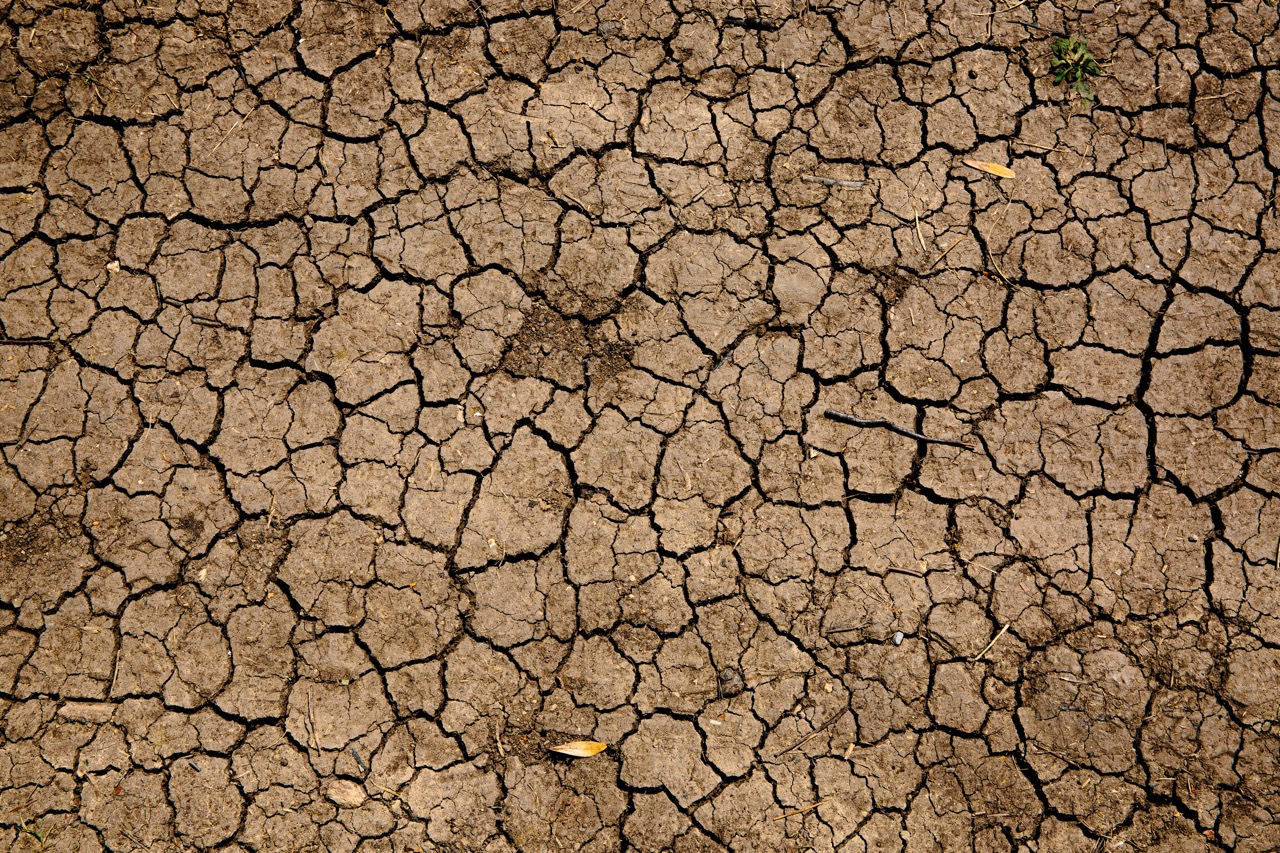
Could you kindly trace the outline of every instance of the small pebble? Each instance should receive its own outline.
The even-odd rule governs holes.
[[[899,631],[893,635],[893,640],[894,644],[900,646],[903,641],[905,636],[903,632]]]
[[[741,675],[735,670],[731,668],[725,668],[719,672],[718,677],[720,695],[724,697],[732,697],[741,694],[745,688],[745,684]]]

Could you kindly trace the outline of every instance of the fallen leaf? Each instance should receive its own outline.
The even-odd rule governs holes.
[[[576,741],[549,747],[550,751],[574,757],[591,757],[606,749],[607,745],[603,743],[592,741]]]
[[[1003,178],[1015,178],[1014,171],[1005,166],[993,162],[964,159],[964,164],[981,171]]]
[[[350,780],[336,779],[329,783],[326,795],[331,801],[340,806],[347,808],[357,808],[364,803],[367,798],[364,788]]]

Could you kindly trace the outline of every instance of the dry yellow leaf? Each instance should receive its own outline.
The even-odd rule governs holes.
[[[576,741],[549,747],[550,751],[573,757],[591,757],[608,748],[606,744],[594,741]]]
[[[964,159],[964,164],[981,171],[1003,178],[1015,178],[1014,171],[1005,166],[993,162]]]

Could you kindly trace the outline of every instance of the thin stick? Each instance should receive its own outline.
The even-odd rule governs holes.
[[[956,556],[955,559],[968,566],[985,571],[992,574],[996,574],[998,570],[985,566],[979,564],[971,560],[969,560]]]
[[[1029,745],[1039,751],[1052,756],[1074,767],[1080,766],[1079,762],[1071,758],[1064,754],[1033,741]]]
[[[972,449],[972,445],[962,441],[929,437],[913,431],[883,419],[863,419],[828,408],[823,414],[827,418],[856,426],[869,428],[876,427],[886,429],[899,435],[923,442]]]
[[[774,821],[779,821],[789,817],[801,815],[816,809],[822,805],[834,799],[834,797],[828,797],[804,808],[784,813],[771,819]]]
[[[914,198],[910,199],[913,212],[915,227],[915,232],[920,246],[923,252],[927,251],[923,238],[918,214],[914,202]]]
[[[386,795],[406,806],[407,802],[398,792],[379,783],[370,778],[364,781],[366,785],[372,785]]]
[[[999,265],[994,256],[988,252],[987,256],[992,265],[1001,279],[1007,285],[1009,285],[1008,280]]]
[[[971,16],[976,17],[993,17],[999,14],[1011,11],[1024,5],[1026,5],[1027,0],[1022,0],[1020,2],[1002,9],[998,9],[994,12],[972,13]]]
[[[1042,144],[1033,143],[1021,140],[1013,140],[1013,143],[1046,151],[1057,151],[1062,150],[1057,147],[1041,145]]]
[[[809,174],[801,174],[801,179],[805,181],[831,186],[835,186],[849,188],[860,188],[866,185],[867,181],[861,181],[845,180],[825,177]]]
[[[313,690],[309,689],[307,693],[308,728],[312,747],[319,753],[320,747],[315,729],[315,725],[313,705]]]
[[[1085,161],[1093,152],[1095,147],[1094,140],[1090,140],[1089,147],[1082,153],[1075,170],[1077,172],[1081,171]]]
[[[963,241],[964,237],[962,236],[953,243],[945,250],[926,268],[926,272],[930,271],[933,268],[955,248]]]
[[[248,113],[237,120],[217,144],[209,153],[211,157],[245,120],[257,110],[256,106]]]
[[[1010,623],[1006,623],[1003,627],[987,645],[984,649],[971,659],[971,662],[976,662],[982,658],[1008,630],[1010,626]]]
[[[706,186],[686,202],[684,204],[685,208],[699,200],[711,189],[716,185],[710,183]]]
[[[791,746],[779,753],[777,757],[780,757],[798,748],[824,730],[850,710],[847,705],[839,711],[827,719],[811,732]]]

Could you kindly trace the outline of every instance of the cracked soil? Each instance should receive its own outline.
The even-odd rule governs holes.
[[[0,849],[24,851],[1102,851],[1280,850],[1280,228],[1280,24],[1261,0],[831,0],[20,0],[0,3]],[[1051,79],[1051,42],[1072,34],[1104,64],[1093,107]],[[548,748],[581,739],[608,746],[593,758],[562,758]],[[828,408],[952,444],[827,419]],[[1008,166],[1012,179],[967,166],[965,159]]]

